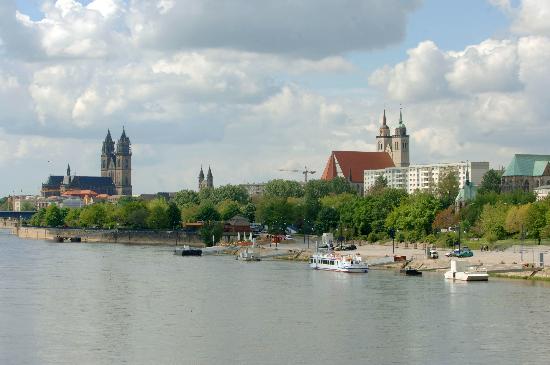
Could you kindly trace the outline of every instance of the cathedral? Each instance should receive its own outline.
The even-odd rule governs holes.
[[[116,149],[109,130],[102,146],[101,163],[101,176],[111,178],[116,188],[117,195],[132,195],[131,174],[131,144],[129,139],[126,135],[124,128],[121,136],[116,144]]]
[[[206,188],[212,188],[214,187],[213,182],[213,177],[210,166],[208,169],[206,180],[203,170],[201,165],[201,167],[198,179],[199,184],[198,185],[199,191],[202,190]]]
[[[68,191],[75,190],[91,190],[98,194],[115,195],[132,195],[131,174],[131,144],[123,127],[123,132],[116,145],[112,139],[109,129],[102,146],[101,157],[101,176],[84,176],[72,175],[69,165],[65,176],[58,176],[50,175],[46,182],[42,184],[41,195],[44,197],[59,196]]]
[[[401,109],[400,114],[399,123],[392,136],[389,126],[387,124],[385,109],[384,111],[382,121],[382,126],[380,127],[379,134],[376,138],[377,142],[377,152],[387,152],[391,157],[394,163],[395,167],[407,167],[410,165],[409,156],[409,135],[408,135],[404,124]]]

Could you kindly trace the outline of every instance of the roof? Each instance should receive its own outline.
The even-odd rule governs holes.
[[[469,183],[464,185],[463,188],[460,189],[455,201],[460,202],[467,202],[472,200],[476,197],[477,193],[477,188],[473,183]]]
[[[520,154],[516,154],[513,158],[502,176],[542,176],[550,162],[550,155],[540,155]]]
[[[66,191],[61,195],[68,196],[97,196],[97,194],[95,191],[91,190],[87,189],[89,190],[70,190]]]
[[[77,187],[84,190],[86,189],[93,190],[94,188],[108,186],[115,186],[111,177],[106,177],[84,176],[74,176],[69,186],[72,187]]]
[[[338,176],[337,164],[340,168],[340,170],[348,179],[351,171],[351,181],[355,183],[363,183],[365,170],[377,170],[395,166],[391,157],[387,152],[369,152],[347,151],[332,151],[326,165],[321,179],[330,180]]]
[[[57,186],[62,184],[64,176],[57,176],[51,175],[47,178],[49,179],[42,185],[50,185]]]

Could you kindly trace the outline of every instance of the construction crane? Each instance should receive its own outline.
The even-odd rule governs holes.
[[[317,171],[308,170],[307,165],[306,167],[305,165],[304,170],[290,169],[279,169],[279,171],[293,172],[300,173],[304,174],[305,182],[306,183],[307,183],[309,174],[315,174],[316,172]]]

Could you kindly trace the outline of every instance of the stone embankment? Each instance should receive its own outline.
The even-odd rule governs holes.
[[[45,240],[55,240],[59,237],[66,240],[78,238],[83,242],[96,243],[116,243],[146,245],[187,245],[195,247],[203,247],[204,245],[196,234],[178,231],[149,231],[127,230],[101,230],[54,228],[32,227],[14,227],[11,232],[21,238]]]

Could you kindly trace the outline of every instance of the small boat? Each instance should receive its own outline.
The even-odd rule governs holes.
[[[358,253],[347,255],[340,255],[330,251],[326,253],[316,253],[310,257],[310,268],[318,270],[323,270],[356,273],[368,273],[368,264],[362,260],[362,256]]]
[[[465,262],[458,262],[455,260],[451,260],[451,270],[447,271],[443,276],[447,279],[467,281],[488,281],[489,277],[486,268],[474,267],[475,266],[465,267]]]
[[[191,248],[187,245],[184,246],[180,248],[176,248],[174,251],[174,255],[181,256],[202,256],[202,250],[200,249],[195,248]]]
[[[400,273],[409,276],[421,276],[422,274],[422,272],[417,269],[409,267],[401,269],[400,268]]]
[[[261,261],[261,257],[257,254],[251,249],[247,247],[246,249],[240,252],[239,253],[236,258],[238,260],[250,262],[253,261]]]

